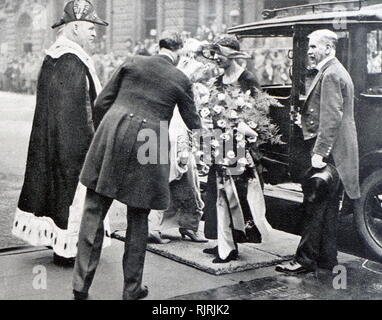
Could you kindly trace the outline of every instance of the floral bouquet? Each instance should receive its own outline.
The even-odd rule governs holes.
[[[281,137],[278,126],[273,124],[268,116],[270,105],[283,107],[278,101],[263,91],[257,90],[255,97],[252,96],[250,91],[243,93],[241,89],[236,86],[224,86],[224,93],[217,88],[213,80],[206,84],[206,90],[199,90],[195,94],[195,101],[201,117],[206,124],[208,124],[209,130],[203,133],[203,146],[199,145],[200,139],[195,143],[199,146],[198,156],[201,161],[209,165],[212,163],[221,167],[226,173],[228,169],[232,173],[233,166],[238,170],[238,174],[243,173],[247,166],[254,167],[253,158],[258,161],[261,157],[259,147],[263,144],[267,143],[276,144],[282,144]],[[210,149],[206,152],[206,147]],[[248,130],[251,134],[247,135]]]

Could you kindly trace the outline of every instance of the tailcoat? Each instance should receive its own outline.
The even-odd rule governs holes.
[[[102,195],[119,201],[131,207],[146,209],[164,210],[168,208],[170,200],[169,182],[169,148],[168,125],[172,117],[175,105],[178,105],[180,113],[189,130],[201,128],[201,122],[194,103],[191,82],[181,71],[177,69],[168,56],[162,55],[157,55],[150,57],[140,56],[130,57],[120,66],[97,99],[94,114],[96,133],[87,155],[80,179],[84,185]]]

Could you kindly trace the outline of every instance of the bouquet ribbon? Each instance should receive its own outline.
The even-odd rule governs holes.
[[[245,225],[244,216],[235,184],[232,176],[227,176],[225,177],[217,177],[218,188],[217,211],[218,221],[220,218],[220,225],[223,223],[230,225],[230,228],[245,233]],[[266,209],[264,197],[257,171],[255,169],[255,178],[248,181],[247,196],[248,203],[254,223],[261,234],[263,241],[269,239],[270,233],[273,229],[265,217]],[[227,230],[220,228],[221,237],[224,237],[225,241],[233,244],[232,234]],[[230,249],[228,248],[219,248],[219,256],[223,258],[229,255]]]

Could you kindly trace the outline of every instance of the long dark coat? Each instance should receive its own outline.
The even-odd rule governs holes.
[[[87,68],[77,56],[69,53],[64,55],[57,59],[47,56],[44,61],[39,75],[37,89],[37,100],[29,146],[24,183],[17,207],[23,211],[33,213],[39,217],[43,216],[52,218],[56,225],[63,229],[67,228],[69,213],[69,208],[72,203],[79,180],[79,175],[94,132],[93,124],[89,116],[96,94],[93,82]],[[87,81],[91,86],[88,92]]]
[[[194,103],[192,91],[192,85],[186,76],[172,64],[169,57],[162,55],[150,57],[137,56],[128,58],[126,62],[118,69],[97,99],[95,110],[95,123],[98,128],[88,153],[80,179],[84,185],[102,195],[115,199],[132,207],[148,209],[163,210],[168,208],[170,200],[169,183],[169,150],[168,125],[172,117],[174,108],[176,104],[185,123],[189,129],[197,129],[201,128],[201,122]],[[144,163],[143,156],[154,156],[149,163]],[[152,152],[143,152],[146,146],[150,147]]]
[[[315,78],[308,93],[306,102],[302,111],[302,127],[305,140],[316,138],[315,145],[312,152],[326,158],[332,155],[345,190],[348,196],[352,199],[356,199],[360,197],[359,177],[359,157],[356,127],[354,117],[354,86],[351,77],[341,63],[335,58],[326,63],[321,69]]]

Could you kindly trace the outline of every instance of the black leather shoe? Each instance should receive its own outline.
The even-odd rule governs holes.
[[[73,290],[74,300],[87,300],[88,296],[88,293],[80,292]]]
[[[280,264],[276,266],[275,270],[279,272],[290,274],[304,274],[312,272],[315,270],[307,268],[303,266],[299,263],[298,262],[293,260],[285,264]]]
[[[218,253],[218,248],[217,246],[212,248],[207,248],[203,250],[203,253],[217,255]]]
[[[226,259],[222,259],[218,256],[211,262],[215,264],[220,263],[227,263],[231,261],[237,260],[238,258],[238,251],[234,250],[232,251],[231,251],[229,255],[228,255]]]
[[[333,264],[331,263],[320,263],[319,261],[318,266],[318,268],[327,270],[332,271],[333,271],[333,270],[338,264],[338,262]]]
[[[123,295],[123,300],[139,300],[144,298],[147,297],[149,291],[147,287],[148,286],[144,286],[140,291],[139,293],[133,296],[129,295],[129,294],[124,292]]]
[[[62,267],[73,268],[75,264],[75,258],[65,258],[58,255],[54,253],[53,258],[53,263],[58,266]]]

